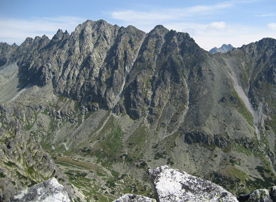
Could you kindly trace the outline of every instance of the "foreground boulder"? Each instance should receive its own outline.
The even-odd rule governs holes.
[[[127,194],[114,201],[115,202],[156,202],[156,200],[154,199],[139,195],[129,194]]]
[[[54,178],[52,178],[44,182],[37,184],[30,188],[24,191],[22,191],[17,194],[13,197],[12,196],[11,202],[48,202],[46,201],[53,202],[71,202],[71,200],[67,192],[63,186]]]
[[[173,169],[167,166],[162,166],[155,169],[150,169],[149,172],[152,178],[158,201],[163,202],[172,201],[176,202],[185,201],[195,202],[208,201],[218,201],[236,202],[238,201],[235,196],[221,187],[209,181],[198,178],[199,177],[192,176],[182,171]]]
[[[260,189],[256,190],[251,193],[247,195],[243,195],[239,197],[238,198],[239,202],[276,202],[276,186],[274,186],[269,189],[271,190],[264,189]]]

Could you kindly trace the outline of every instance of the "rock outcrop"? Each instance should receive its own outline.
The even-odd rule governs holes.
[[[70,202],[72,201],[69,196],[67,191],[65,189],[55,178],[52,178],[46,181],[35,185],[26,190],[20,192],[13,197],[11,198],[11,202]]]
[[[212,201],[223,202],[221,201],[228,202],[237,202],[236,197],[221,187],[209,181],[190,175],[185,172],[178,170],[173,169],[167,166],[162,166],[155,169],[150,169],[149,172],[152,178],[158,201],[161,202],[173,201],[176,202],[187,201],[191,202]]]
[[[238,197],[239,202],[275,202],[276,200],[276,186],[274,186],[269,189],[270,190],[264,189],[260,189],[256,190],[253,192],[247,195],[242,195]]]
[[[127,194],[114,201],[115,202],[156,202],[156,200],[155,199],[151,199],[151,198],[139,195],[129,194]]]

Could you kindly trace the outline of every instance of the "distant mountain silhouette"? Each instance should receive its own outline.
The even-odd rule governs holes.
[[[228,52],[228,51],[233,49],[234,48],[231,44],[225,45],[227,44],[223,44],[220,48],[215,47],[210,50],[209,52],[213,54],[219,52],[224,53]]]

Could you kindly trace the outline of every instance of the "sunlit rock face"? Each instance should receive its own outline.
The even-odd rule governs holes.
[[[155,169],[150,169],[149,172],[152,177],[156,193],[157,193],[158,201],[162,202],[169,201],[173,201],[177,202],[184,201],[198,202],[205,201],[222,201],[233,202],[237,201],[236,197],[232,195],[232,194],[221,187],[209,181],[190,175],[185,172],[173,169],[167,166],[162,166]]]
[[[22,191],[15,195],[11,200],[11,202],[71,202],[71,199],[70,199],[68,194],[64,187],[54,178],[52,178],[44,182],[37,184],[30,188],[24,191]]]

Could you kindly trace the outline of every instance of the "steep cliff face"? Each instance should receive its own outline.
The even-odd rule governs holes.
[[[182,33],[178,33],[174,31],[170,31],[161,26],[157,26],[147,36],[134,65],[134,69],[130,74],[123,98],[120,103],[120,108],[125,108],[127,113],[134,119],[143,116],[147,116],[148,121],[152,123],[158,119],[164,109],[170,108],[173,109],[171,116],[177,111],[179,112],[179,117],[175,116],[174,120],[182,121],[181,115],[187,111],[189,100],[189,91],[188,82],[187,82],[191,69],[198,64],[201,59],[197,60],[196,55],[200,58],[204,55],[203,51],[195,44],[194,40],[190,38],[188,34]],[[192,52],[193,54],[189,56],[188,52]]]
[[[165,29],[162,25],[156,26],[150,33],[145,33],[131,26],[125,28],[111,25],[100,19],[100,21],[87,21],[80,25],[70,34],[59,30],[50,41],[46,36],[26,39],[20,46],[0,44],[1,55],[0,82],[1,127],[6,130],[14,120],[21,125],[25,133],[38,141],[67,175],[73,183],[85,192],[87,197],[100,200],[114,199],[125,193],[129,184],[139,188],[127,191],[148,195],[152,193],[149,183],[142,180],[147,168],[167,164],[214,181],[235,193],[249,192],[258,187],[271,186],[275,184],[275,107],[273,103],[275,96],[275,75],[274,75],[276,52],[274,39],[266,39],[232,50],[225,54],[211,54],[200,48],[188,34]],[[87,179],[100,181],[99,185],[87,181]]]
[[[46,37],[32,39],[28,38],[17,50],[17,56],[10,59],[10,61],[17,61],[18,66],[20,66],[20,82],[22,86],[31,85],[45,86],[47,84],[52,84],[54,88],[54,92],[60,95],[72,98],[85,105],[90,111],[94,102],[98,103],[101,108],[112,109],[119,99],[124,86],[127,75],[131,70],[144,37],[145,33],[131,26],[125,28],[111,25],[102,20],[96,22],[88,21],[78,26],[70,36],[67,32],[63,33],[60,29],[56,34],[51,41]]]

